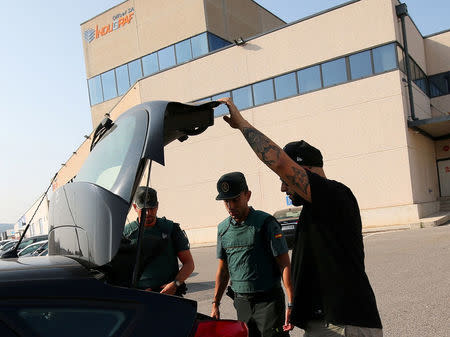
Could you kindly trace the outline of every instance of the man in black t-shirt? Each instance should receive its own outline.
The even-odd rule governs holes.
[[[303,141],[288,143],[283,150],[244,119],[230,98],[219,99],[226,104],[230,112],[230,116],[223,116],[224,120],[232,127],[240,130],[258,157],[282,179],[281,190],[289,195],[294,205],[303,205],[297,228],[295,244],[292,257],[292,278],[294,286],[294,301],[291,316],[291,323],[305,330],[305,336],[310,337],[335,335],[333,336],[382,337],[382,326],[374,295],[365,271],[364,260],[364,250],[361,229],[361,217],[356,199],[350,189],[341,183],[327,179],[324,172],[322,156],[319,150]]]

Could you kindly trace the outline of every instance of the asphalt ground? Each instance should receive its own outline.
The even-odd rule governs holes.
[[[450,337],[450,225],[437,227],[368,234],[364,236],[366,270],[375,293],[379,310],[384,328],[384,337],[422,337],[426,336],[441,337]],[[193,248],[192,252],[196,267],[194,272],[188,280],[188,292],[186,297],[198,301],[198,312],[209,315],[211,310],[217,264],[216,255],[216,246],[212,247]],[[236,319],[236,314],[231,300],[224,295],[221,306],[221,318],[228,319]],[[292,337],[303,336],[303,330],[296,328],[290,333]]]

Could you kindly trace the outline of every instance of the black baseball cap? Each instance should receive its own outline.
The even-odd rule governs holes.
[[[323,167],[323,158],[321,152],[316,148],[312,146],[302,139],[301,141],[297,141],[288,143],[283,149],[288,155],[292,159],[300,165],[306,166],[319,167]]]
[[[248,188],[244,174],[240,172],[232,172],[222,175],[217,183],[217,190],[219,194],[217,195],[216,200],[224,200],[231,199],[235,198],[239,196],[241,192],[249,190]]]
[[[137,206],[137,207],[141,209],[145,207],[148,208],[153,208],[157,206],[158,204],[157,195],[157,191],[152,188],[143,186],[139,186],[135,194],[134,202]],[[146,198],[146,202],[144,202],[145,196]]]

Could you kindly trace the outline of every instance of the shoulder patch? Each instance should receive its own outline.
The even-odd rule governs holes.
[[[279,233],[274,236],[276,239],[283,237],[282,233]]]

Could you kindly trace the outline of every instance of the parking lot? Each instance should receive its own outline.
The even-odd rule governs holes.
[[[366,270],[377,298],[378,306],[384,327],[384,336],[397,337],[402,336],[415,337],[434,336],[445,337],[450,335],[450,225],[438,227],[368,234],[364,238],[366,257]],[[196,269],[188,281],[188,292],[187,297],[198,301],[198,311],[209,315],[214,291],[214,282],[217,263],[215,259],[215,247],[205,247],[192,249],[196,265]],[[237,318],[230,298],[223,298],[221,306],[222,318]],[[291,336],[303,336],[302,330],[295,328]]]

